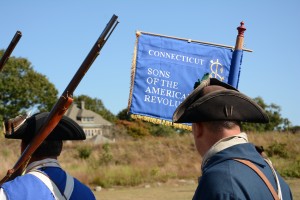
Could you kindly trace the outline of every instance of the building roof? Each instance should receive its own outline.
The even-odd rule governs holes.
[[[84,102],[81,102],[81,106],[80,108],[74,103],[71,105],[65,114],[65,115],[69,117],[78,123],[80,126],[85,127],[94,127],[111,126],[112,124],[112,123],[106,120],[100,115],[90,110],[85,109],[85,105]],[[84,121],[83,118],[90,119],[92,118],[92,120]]]

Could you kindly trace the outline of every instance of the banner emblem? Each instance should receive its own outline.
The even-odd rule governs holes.
[[[219,80],[224,81],[225,77],[219,74],[224,74],[223,73],[224,69],[222,65],[219,61],[218,58],[215,63],[213,60],[209,61],[213,64],[210,65],[211,73],[210,77],[213,78],[218,78]],[[220,73],[219,72],[220,70]]]

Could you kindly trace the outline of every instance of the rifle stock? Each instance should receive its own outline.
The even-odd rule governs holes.
[[[75,74],[64,91],[59,99],[56,103],[52,108],[44,123],[40,129],[38,133],[32,140],[31,142],[26,148],[12,169],[9,169],[6,175],[0,182],[0,186],[7,181],[19,175],[20,174],[16,174],[19,170],[41,144],[57,125],[73,101],[72,96],[74,91],[98,55],[99,55],[100,51],[111,34],[117,25],[118,23],[116,15],[113,15],[100,36]]]
[[[19,41],[22,35],[23,34],[19,31],[17,31],[14,36],[5,52],[4,53],[0,60],[0,71],[2,71],[3,67],[7,61],[12,52]]]

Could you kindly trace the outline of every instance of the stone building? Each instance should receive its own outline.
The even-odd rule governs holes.
[[[78,107],[78,105],[74,103],[70,106],[65,115],[69,117],[78,123],[83,129],[86,135],[87,140],[88,139],[92,139],[93,138],[99,140],[99,138],[101,138],[105,139],[106,137],[110,137],[112,128],[112,123],[104,119],[103,117],[96,113],[90,110],[85,109],[85,103],[83,100],[81,103],[81,107]]]

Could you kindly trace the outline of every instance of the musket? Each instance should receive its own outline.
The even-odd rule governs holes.
[[[34,152],[41,144],[57,125],[73,101],[72,96],[74,91],[98,55],[99,55],[100,51],[115,28],[118,23],[116,15],[113,15],[98,39],[77,71],[60,97],[56,103],[52,108],[44,123],[32,140],[27,146],[16,163],[12,169],[9,169],[6,175],[0,182],[0,186],[7,181],[19,175],[20,174],[14,174],[20,171],[19,169],[29,160],[31,156]]]
[[[19,31],[17,31],[14,36],[5,52],[4,53],[0,60],[0,71],[2,71],[3,67],[7,61],[8,61],[9,57],[17,44],[19,41],[22,35],[23,34]]]

